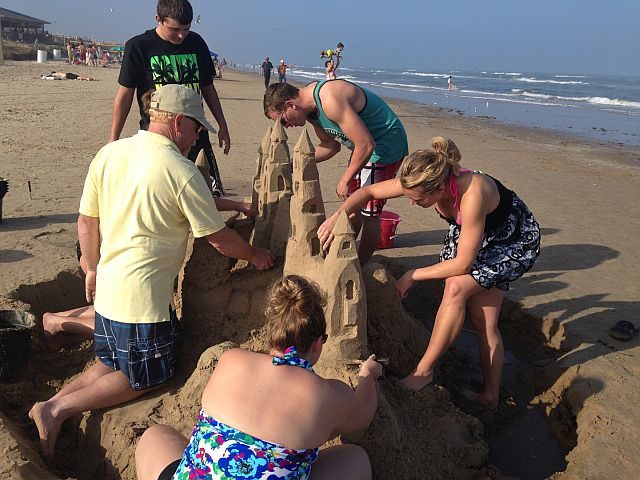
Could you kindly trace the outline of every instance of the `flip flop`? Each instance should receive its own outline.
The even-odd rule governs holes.
[[[618,340],[625,341],[631,340],[638,332],[640,330],[634,324],[630,322],[625,320],[621,320],[616,323],[608,332],[610,336]]]

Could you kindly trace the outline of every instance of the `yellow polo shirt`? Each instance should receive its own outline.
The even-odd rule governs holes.
[[[92,161],[86,178],[79,211],[85,216],[99,217],[101,238],[100,258],[97,270],[95,310],[110,320],[128,323],[155,323],[169,320],[169,307],[172,299],[174,280],[184,260],[189,228],[195,237],[203,237],[221,230],[225,225],[204,179],[193,163],[183,156],[171,140],[161,135],[141,130],[134,136],[111,143],[103,147]]]

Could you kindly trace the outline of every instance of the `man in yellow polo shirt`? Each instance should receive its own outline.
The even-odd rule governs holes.
[[[48,401],[35,403],[29,414],[38,428],[42,452],[47,457],[53,456],[55,442],[64,420],[78,413],[124,403],[167,381],[175,372],[175,341],[178,325],[172,305],[173,283],[184,260],[189,230],[197,237],[204,237],[225,256],[247,260],[260,270],[273,266],[271,252],[253,247],[225,225],[202,175],[185,156],[196,140],[201,129],[214,130],[206,119],[199,94],[183,85],[167,85],[146,96],[151,122],[148,130],[140,130],[135,136],[111,143],[102,148],[91,163],[80,204],[78,231],[82,253],[87,263],[86,300],[95,304],[94,347],[98,361]]]

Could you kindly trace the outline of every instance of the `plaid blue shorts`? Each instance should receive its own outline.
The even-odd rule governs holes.
[[[95,316],[94,347],[96,356],[106,365],[116,371],[121,371],[128,379],[132,387],[136,390],[143,390],[166,382],[175,374],[176,342],[180,327],[175,311],[170,308],[170,321],[158,323],[149,323],[139,324],[118,322],[105,318],[96,311]]]

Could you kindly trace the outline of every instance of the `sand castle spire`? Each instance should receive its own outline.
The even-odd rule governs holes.
[[[358,256],[354,232],[346,213],[342,211],[333,230],[335,238],[325,258],[324,273],[324,287],[328,295],[328,308],[332,309],[333,313],[329,319],[328,332],[333,341],[337,345],[336,360],[364,358],[367,352],[367,319],[366,296],[362,274]]]
[[[254,246],[271,249],[272,253],[277,257],[283,257],[287,239],[289,234],[289,203],[292,187],[291,164],[287,142],[287,136],[280,122],[276,121],[271,129],[268,146],[265,137],[261,146],[262,167],[257,195],[257,208],[258,212],[252,242]]]
[[[326,219],[314,149],[308,133],[305,128],[294,147],[293,166],[293,193],[290,210],[291,234],[287,246],[284,274],[299,274],[316,282],[327,295],[327,306],[325,312],[329,337],[328,343],[321,360],[320,368],[338,365],[346,360],[363,358],[366,351],[366,300],[364,293],[362,277],[356,247],[354,233],[346,214],[342,214],[334,231],[336,239],[325,259],[317,234],[317,229]]]
[[[271,136],[272,128],[270,125],[264,136],[258,149],[258,158],[256,164],[256,173],[253,179],[252,186],[253,184],[252,197],[252,206],[257,212],[259,207],[259,192],[261,188],[261,181],[264,159],[268,157],[271,144]],[[258,213],[262,215],[262,212]]]

